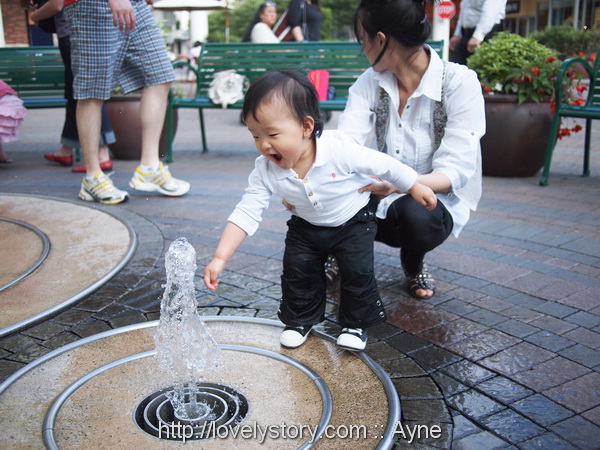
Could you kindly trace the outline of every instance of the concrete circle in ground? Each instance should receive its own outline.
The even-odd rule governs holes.
[[[41,265],[48,255],[50,248],[50,241],[43,232],[32,225],[21,221],[0,217],[0,247],[3,251],[3,256],[0,260],[0,291],[7,289],[32,273]]]
[[[51,316],[68,307],[97,289],[120,271],[131,258],[137,245],[137,237],[131,226],[95,205],[89,205],[85,202],[74,202],[62,199],[31,195],[0,193],[0,218],[25,223],[48,238],[51,249],[40,265],[32,272],[0,292],[0,336],[8,335]],[[19,232],[29,237],[31,233],[22,227]],[[24,247],[14,252],[31,252]]]
[[[263,448],[311,448],[311,433],[317,429],[326,413],[327,406],[318,384],[321,380],[331,393],[333,407],[325,428],[321,428],[326,448],[389,448],[393,444],[391,433],[400,417],[399,401],[391,381],[379,366],[367,356],[340,350],[330,337],[313,332],[303,347],[291,350],[280,347],[278,340],[282,325],[272,320],[229,317],[206,317],[207,326],[218,344],[233,349],[244,347],[251,351],[224,351],[224,365],[216,371],[207,373],[204,381],[230,386],[244,394],[249,406],[247,415],[235,430],[224,430],[208,439],[184,444],[213,449],[249,448],[262,440]],[[133,420],[134,411],[140,402],[151,393],[170,385],[168,376],[160,370],[153,356],[154,346],[153,338],[157,321],[126,327],[87,338],[55,351],[27,366],[0,385],[0,416],[6,418],[0,438],[0,446],[44,447],[43,431],[53,435],[58,448],[81,448],[102,442],[106,448],[163,448],[166,443],[141,431]],[[55,421],[44,421],[48,415],[55,417]],[[65,398],[55,407],[55,398]],[[184,445],[170,441],[169,446]]]

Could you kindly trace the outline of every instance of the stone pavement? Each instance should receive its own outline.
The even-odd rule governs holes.
[[[458,239],[451,238],[426,258],[438,283],[437,295],[428,301],[418,301],[408,297],[396,250],[376,243],[377,280],[389,314],[389,322],[372,330],[367,352],[390,374],[400,395],[404,422],[415,425],[440,425],[444,435],[436,439],[422,437],[410,443],[398,435],[398,448],[490,449],[495,448],[599,448],[600,436],[600,165],[600,132],[593,132],[591,177],[580,178],[584,137],[581,133],[558,143],[548,187],[538,186],[538,177],[514,179],[484,177],[484,194],[479,208]],[[201,154],[197,117],[194,111],[181,111],[171,172],[193,184],[191,193],[182,199],[148,196],[130,190],[131,200],[125,204],[102,208],[132,225],[141,241],[132,261],[106,285],[67,311],[0,341],[0,380],[47,352],[88,335],[129,324],[157,319],[164,275],[164,253],[171,241],[184,235],[197,249],[199,275],[211,256],[228,215],[241,196],[256,155],[250,135],[239,123],[239,111],[207,111],[209,153]],[[197,275],[198,300],[204,315],[238,315],[275,318],[280,292],[279,282],[286,214],[275,199],[255,236],[247,240],[230,263],[218,291],[209,294]],[[20,131],[20,140],[5,146],[14,163],[0,166],[0,192],[29,193],[75,200],[81,177],[43,160],[42,153],[56,150],[63,117],[54,110],[31,110]],[[125,188],[135,166],[135,161],[116,161],[113,179],[118,187]],[[319,329],[336,335],[335,288],[330,289],[328,319]],[[327,127],[335,127],[336,115]]]

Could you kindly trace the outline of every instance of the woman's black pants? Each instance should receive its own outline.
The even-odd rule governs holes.
[[[432,211],[428,211],[425,207],[419,204],[409,195],[404,195],[390,205],[385,219],[378,219],[378,229],[375,240],[396,248],[400,248],[400,258],[402,266],[405,272],[411,275],[419,273],[426,253],[432,250],[444,242],[451,232],[453,227],[453,219],[443,204],[438,200],[436,208]]]

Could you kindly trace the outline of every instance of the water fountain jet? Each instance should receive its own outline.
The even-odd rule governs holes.
[[[174,410],[174,416],[178,419],[197,426],[200,421],[212,420],[210,405],[197,400],[201,397],[200,382],[205,371],[215,370],[222,361],[221,352],[209,331],[197,312],[197,303],[194,284],[194,276],[197,268],[195,250],[185,238],[179,238],[171,244],[165,258],[165,262],[167,282],[161,303],[160,318],[155,337],[155,344],[160,367],[166,370],[173,384],[173,388],[165,392]]]

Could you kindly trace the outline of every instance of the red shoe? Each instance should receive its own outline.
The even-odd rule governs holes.
[[[44,158],[52,162],[57,162],[61,164],[63,166],[72,166],[73,163],[73,159],[72,155],[68,156],[58,156],[52,153],[46,153],[45,155],[44,153]]]
[[[108,160],[100,163],[100,168],[104,171],[108,170],[112,170],[113,166],[112,160]],[[81,165],[79,166],[75,166],[71,168],[72,172],[74,172],[81,173],[86,172],[86,167],[85,165]]]

